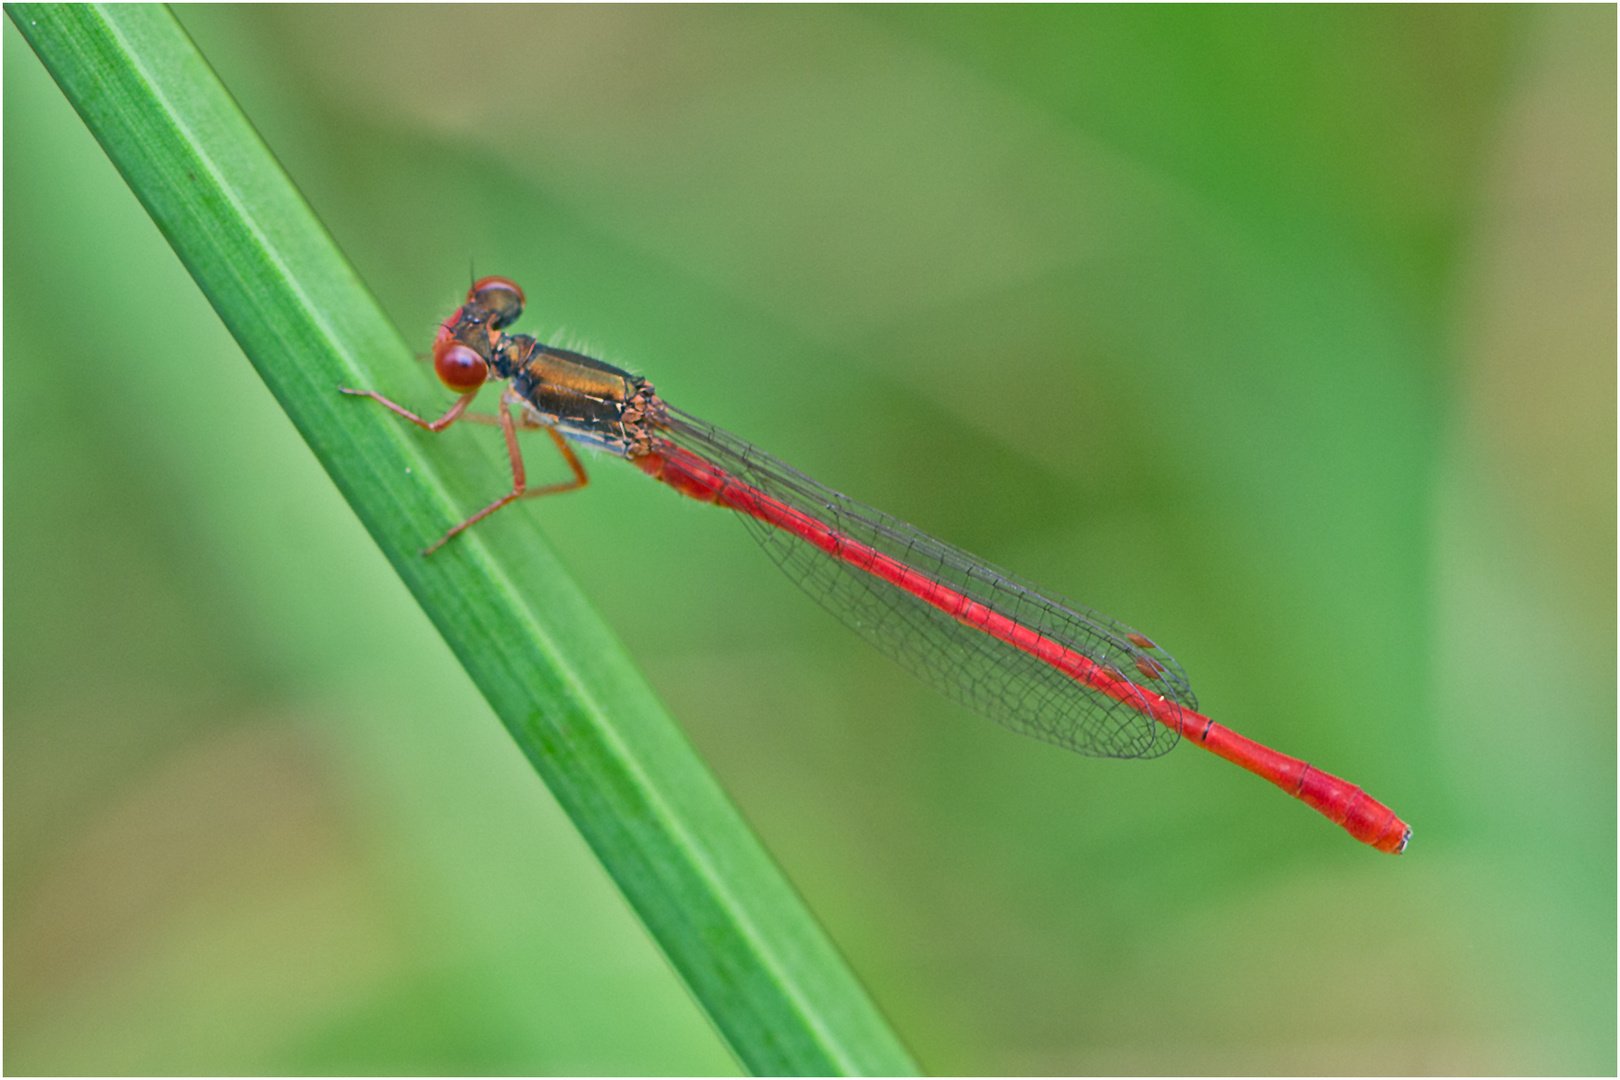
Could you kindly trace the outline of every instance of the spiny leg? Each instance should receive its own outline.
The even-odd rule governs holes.
[[[564,437],[553,427],[541,424],[524,415],[520,423],[526,428],[543,427],[563,456],[573,474],[572,480],[531,488],[526,488],[526,472],[517,438],[517,425],[510,414],[509,403],[522,401],[508,392],[502,394],[498,415],[494,419],[501,427],[507,446],[513,474],[513,492],[503,496],[451,529],[433,545],[423,551],[423,556],[430,555],[459,533],[503,507],[517,500],[567,492],[585,487],[588,483],[588,477],[579,459]],[[485,419],[475,414],[467,418],[481,421]]]
[[[351,395],[369,397],[416,425],[434,433],[441,432],[460,418],[466,409],[477,396],[479,390],[475,389],[461,396],[442,417],[433,421],[425,421],[413,413],[375,391],[353,389],[340,387],[340,392]]]
[[[526,412],[520,412],[512,418],[518,431],[550,430],[549,425],[535,419]],[[501,421],[497,415],[471,412],[467,412],[461,416],[461,420],[488,426],[501,426]]]

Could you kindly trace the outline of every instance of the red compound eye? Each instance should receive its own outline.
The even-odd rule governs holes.
[[[468,393],[478,388],[486,381],[488,374],[488,364],[476,351],[453,339],[448,339],[440,342],[434,349],[434,365],[437,375],[447,387],[461,393]]]
[[[500,329],[516,321],[523,311],[525,299],[521,288],[510,280],[503,277],[493,276],[481,279],[472,286],[467,297],[468,303],[478,305],[490,313],[489,325],[494,329]]]

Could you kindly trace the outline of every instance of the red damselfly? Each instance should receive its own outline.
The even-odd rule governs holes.
[[[529,335],[504,333],[523,311],[523,291],[507,278],[489,277],[474,283],[464,304],[440,326],[433,352],[436,374],[460,398],[438,420],[426,421],[374,391],[343,388],[343,392],[371,397],[406,419],[435,433],[464,418],[497,425],[503,430],[513,473],[513,490],[451,529],[423,554],[430,554],[463,530],[513,501],[585,487],[587,477],[569,439],[624,458],[682,494],[735,510],[782,570],[829,611],[943,694],[1011,729],[1093,757],[1153,758],[1169,751],[1182,737],[1271,781],[1379,851],[1401,853],[1411,828],[1356,786],[1239,735],[1201,715],[1180,665],[1153,641],[1111,618],[1059,597],[816,482],[742,440],[664,403],[647,380],[582,354],[545,345]],[[529,488],[517,437],[519,428],[547,431],[574,474],[570,481]],[[465,412],[485,382],[506,382],[495,417]]]

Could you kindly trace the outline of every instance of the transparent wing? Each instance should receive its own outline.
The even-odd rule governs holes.
[[[725,471],[731,478],[922,574],[1129,680],[1123,699],[1102,693],[1014,645],[963,622],[905,590],[759,518],[738,513],[750,531],[787,575],[829,611],[924,681],[957,702],[1013,730],[1090,756],[1123,758],[1154,757],[1170,751],[1179,739],[1180,723],[1162,724],[1151,717],[1148,695],[1172,704],[1168,715],[1179,720],[1180,709],[1196,710],[1196,700],[1176,660],[1124,624],[1037,588],[1030,583],[814,481],[743,440],[670,407],[657,436]]]

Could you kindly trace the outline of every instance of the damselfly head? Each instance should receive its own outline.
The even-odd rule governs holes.
[[[468,303],[477,305],[489,313],[489,326],[498,331],[516,321],[524,309],[525,299],[521,288],[510,280],[503,277],[492,276],[480,279],[470,289],[467,298]]]
[[[434,365],[436,374],[447,387],[459,393],[469,393],[482,385],[488,378],[488,365],[479,353],[454,338],[446,337],[437,342],[434,351]]]

